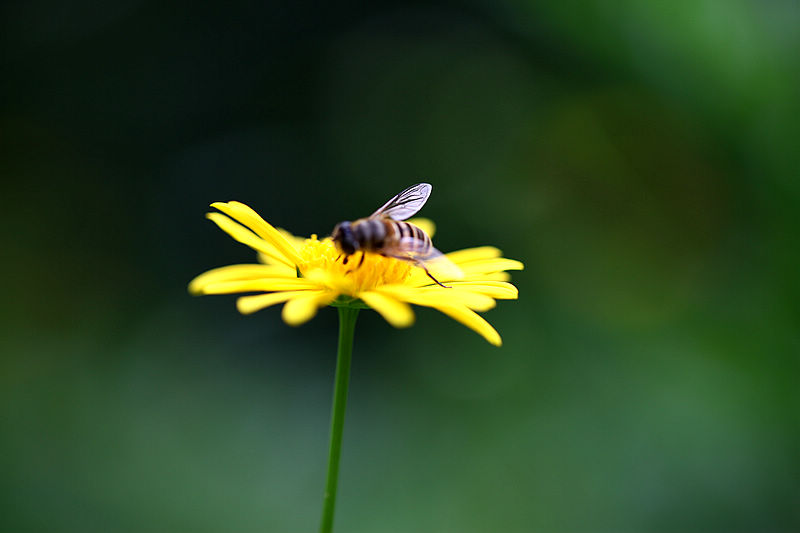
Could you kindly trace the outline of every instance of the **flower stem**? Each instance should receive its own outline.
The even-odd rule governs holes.
[[[322,520],[320,528],[320,533],[331,533],[333,524],[343,428],[349,381],[353,341],[356,321],[360,309],[349,307],[339,307],[339,336],[333,400],[328,466],[326,486],[323,503]]]

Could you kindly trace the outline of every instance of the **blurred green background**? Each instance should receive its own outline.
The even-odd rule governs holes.
[[[0,525],[2,531],[313,531],[317,528],[324,480],[337,322],[330,308],[297,330],[281,323],[279,308],[239,317],[232,297],[191,298],[185,289],[190,278],[212,267],[254,260],[254,255],[202,218],[210,202],[237,199],[252,206],[271,222],[301,235],[328,233],[337,221],[364,216],[411,182],[430,181],[436,189],[423,213],[438,222],[437,246],[445,251],[491,243],[528,267],[513,277],[521,295],[485,315],[505,339],[501,350],[437,312],[419,308],[415,327],[396,331],[371,311],[359,316],[340,481],[336,530],[358,532],[800,531],[800,180],[800,5],[795,0],[635,2],[231,2],[209,5],[123,0],[110,2],[33,0],[3,4],[0,103],[4,301],[0,331]]]

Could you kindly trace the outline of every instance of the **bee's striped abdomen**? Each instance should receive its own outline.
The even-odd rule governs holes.
[[[424,231],[410,223],[399,221],[392,221],[388,220],[384,222],[391,226],[394,232],[394,236],[399,244],[403,238],[404,248],[407,250],[421,255],[425,255],[431,250],[432,244],[430,239]]]

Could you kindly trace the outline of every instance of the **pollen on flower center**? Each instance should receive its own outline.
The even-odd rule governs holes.
[[[297,250],[302,262],[298,267],[304,277],[318,277],[333,288],[354,297],[358,297],[358,293],[370,290],[382,285],[403,283],[411,274],[414,265],[407,262],[367,252],[361,265],[361,252],[357,253],[349,257],[347,264],[343,262],[344,257],[329,237],[319,240],[316,235],[304,241]]]

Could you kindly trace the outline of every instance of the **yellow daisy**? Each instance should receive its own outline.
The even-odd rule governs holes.
[[[251,208],[239,202],[218,203],[211,204],[220,212],[207,213],[207,217],[233,238],[258,252],[260,263],[231,265],[207,271],[190,282],[189,289],[192,294],[257,293],[239,297],[236,306],[241,313],[248,314],[283,302],[282,318],[286,323],[295,326],[310,320],[321,306],[357,307],[374,309],[396,328],[412,326],[415,317],[410,304],[435,308],[477,332],[493,345],[501,346],[501,338],[495,329],[477,313],[494,308],[497,299],[517,299],[518,291],[509,281],[508,270],[522,270],[522,262],[501,257],[501,251],[488,245],[444,254],[464,275],[436,277],[449,287],[436,286],[424,270],[406,261],[367,252],[360,266],[342,261],[341,254],[330,237],[319,239],[315,234],[308,238],[297,237],[266,222]],[[434,229],[433,224],[425,219],[409,220],[432,236]]]

